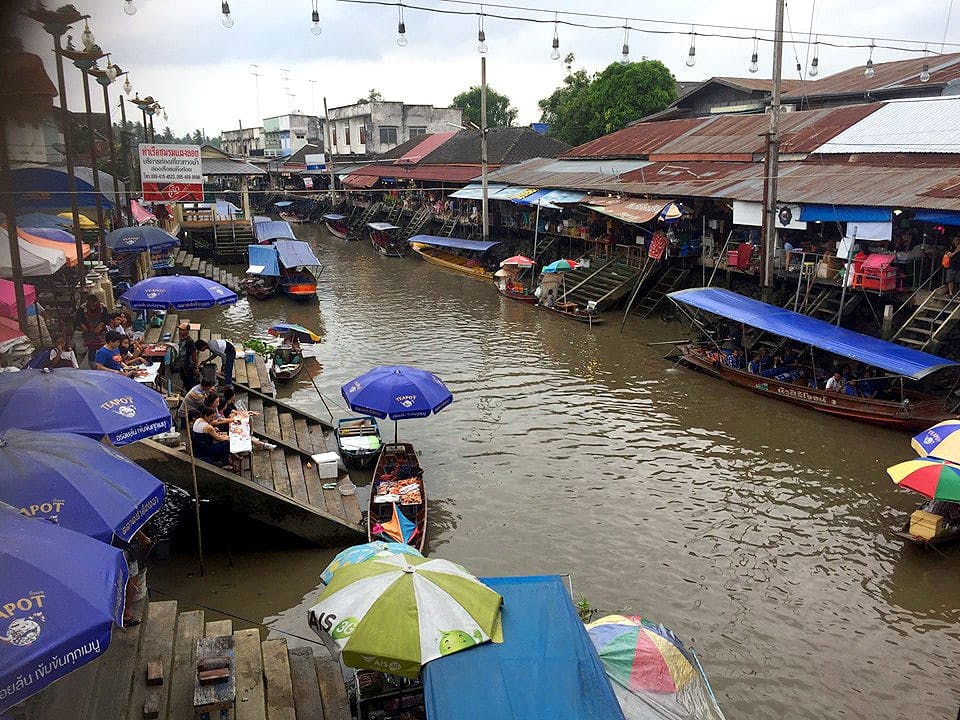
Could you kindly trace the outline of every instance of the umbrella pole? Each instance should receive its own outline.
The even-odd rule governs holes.
[[[204,576],[204,567],[202,543],[202,536],[200,516],[200,506],[196,468],[194,450],[192,442],[192,429],[190,425],[189,414],[185,418],[187,426],[186,430],[187,440],[191,463],[192,479],[196,522],[198,549],[201,576]]]
[[[395,439],[394,444],[398,444],[398,422],[399,421],[395,420]]]

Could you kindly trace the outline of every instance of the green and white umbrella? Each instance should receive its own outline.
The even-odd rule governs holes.
[[[416,678],[422,665],[439,657],[489,641],[501,642],[500,615],[502,597],[460,566],[445,560],[381,554],[360,563],[337,569],[318,602],[309,611],[309,624],[332,650],[341,652],[345,665]]]

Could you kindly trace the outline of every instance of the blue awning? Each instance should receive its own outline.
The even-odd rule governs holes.
[[[293,201],[278,201],[280,202],[275,202],[274,205],[279,208],[285,208],[291,206],[293,203]]]
[[[263,243],[281,239],[295,240],[296,236],[288,222],[268,220],[268,221],[256,223],[253,228],[255,237],[257,241]]]
[[[939,370],[950,367],[960,367],[957,362],[835,326],[824,321],[761,302],[720,288],[695,288],[670,293],[669,297],[674,301],[808,345],[900,375],[917,380]]]
[[[446,247],[465,250],[484,252],[501,243],[498,242],[488,242],[454,238],[442,237],[427,235],[418,235],[410,238],[408,242],[413,243],[419,243],[439,247]]]
[[[478,717],[536,720],[623,720],[624,716],[600,661],[560,576],[483,578],[483,582],[504,597],[502,616],[504,642],[478,645],[428,663],[423,670],[424,694],[427,717],[448,720],[473,720]]]
[[[914,219],[917,221],[945,225],[956,226],[960,226],[960,212],[944,210],[917,210]]]
[[[799,221],[812,222],[889,222],[892,218],[892,209],[868,206],[841,206],[817,204],[801,205]]]
[[[281,265],[286,268],[292,268],[302,266],[320,266],[321,263],[307,243],[303,241],[293,240],[279,240],[274,245],[277,251],[278,257]]]
[[[267,276],[279,276],[280,274],[278,263],[278,257],[276,248],[271,245],[248,245],[249,266],[246,273]]]
[[[482,199],[482,183],[471,183],[463,188],[449,195],[448,197],[463,199],[478,200]],[[488,198],[490,198],[497,192],[507,187],[504,183],[488,183]]]
[[[338,221],[346,219],[347,216],[342,214],[336,213],[330,213],[322,215],[323,219],[333,221]]]

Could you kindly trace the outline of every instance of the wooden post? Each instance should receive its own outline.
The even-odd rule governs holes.
[[[189,412],[185,407],[185,420],[186,426],[187,442],[190,458],[194,500],[199,559],[201,576],[204,576],[204,566],[202,544],[202,535],[200,515],[200,504],[196,466],[196,461],[192,441],[192,423],[189,416]]]
[[[480,122],[481,144],[482,202],[482,238],[484,242],[489,241],[489,218],[488,209],[489,205],[488,190],[488,158],[487,135],[487,94],[486,71],[486,57],[481,55],[481,113]]]
[[[331,203],[331,207],[336,204],[335,181],[333,154],[333,147],[331,126],[328,112],[326,96],[323,99],[325,118],[326,154],[327,166],[329,174],[329,195]]]
[[[73,126],[71,114],[67,108],[67,102],[63,66],[63,61],[61,39],[63,34],[54,34],[54,46],[58,85],[58,98],[61,109],[61,127],[64,139],[65,162],[67,181],[67,188],[70,199],[73,232],[75,239],[78,260],[78,264],[82,263],[83,253],[83,245],[80,225],[74,161],[72,130]]]
[[[27,330],[27,321],[23,277],[19,249],[19,242],[16,219],[16,204],[11,177],[7,137],[7,118],[3,116],[0,120],[0,193],[2,193],[2,207],[5,215],[11,259],[11,263],[19,327],[25,334]],[[38,333],[38,344],[42,344],[42,333]],[[37,315],[39,328],[39,312]]]
[[[252,214],[250,202],[249,183],[249,177],[245,175],[241,177],[241,189],[244,217],[249,222],[252,218]]]
[[[770,292],[774,283],[773,263],[777,233],[777,183],[779,156],[779,132],[784,14],[784,0],[777,0],[774,40],[773,65],[773,84],[771,102],[769,109],[769,128],[766,139],[763,218],[762,222],[761,285],[765,296],[763,301],[768,301]]]

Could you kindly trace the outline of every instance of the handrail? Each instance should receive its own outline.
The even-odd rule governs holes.
[[[931,273],[911,294],[893,313],[894,317],[902,311],[918,293],[921,290],[936,276],[940,269],[936,268]]]
[[[609,260],[609,261],[600,266],[592,273],[588,275],[578,284],[569,290],[565,289],[563,295],[563,301],[565,302],[568,294],[573,292],[576,290],[589,280],[599,273],[605,268],[612,264],[616,260]]]

